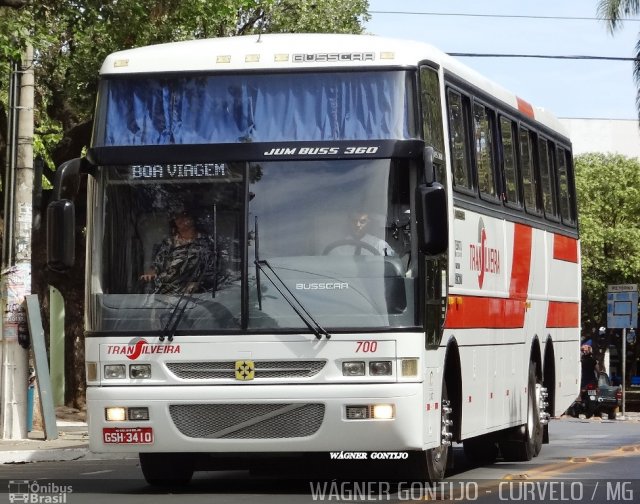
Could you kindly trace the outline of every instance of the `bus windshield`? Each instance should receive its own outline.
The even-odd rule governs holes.
[[[326,330],[356,331],[374,328],[415,327],[414,297],[416,266],[413,262],[410,216],[410,182],[416,170],[408,160],[372,159],[366,160],[322,160],[249,163],[219,163],[117,166],[103,167],[93,189],[93,230],[89,262],[90,276],[88,330],[130,333],[165,330],[174,325],[177,333],[208,334],[248,331],[253,332],[308,331],[306,323],[291,305],[301,306]],[[184,220],[192,220],[191,241],[184,241],[179,232]],[[261,260],[268,268],[255,267]]]
[[[234,75],[154,76],[102,80],[99,93],[93,147],[263,142],[404,139],[416,138],[417,134],[411,99],[415,75],[411,72],[393,70],[326,73],[286,73]]]

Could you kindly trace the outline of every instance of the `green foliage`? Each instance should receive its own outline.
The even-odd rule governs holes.
[[[640,283],[640,160],[609,154],[588,154],[575,157],[576,183],[580,221],[582,256],[582,275],[583,327],[595,327],[606,323],[606,296],[607,286],[611,284],[632,283]]]

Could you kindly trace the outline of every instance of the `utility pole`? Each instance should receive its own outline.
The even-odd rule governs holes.
[[[13,126],[15,142],[15,165],[9,164],[8,168],[15,168],[15,174],[8,173],[6,179],[11,187],[5,186],[4,191],[14,199],[4,206],[11,211],[5,213],[6,227],[5,240],[11,241],[3,247],[3,258],[1,282],[2,329],[1,408],[1,438],[6,439],[25,439],[27,435],[28,352],[22,345],[26,345],[28,338],[25,304],[25,296],[31,293],[31,253],[33,178],[34,174],[33,159],[34,107],[33,47],[28,44],[24,52],[19,72],[17,127]]]

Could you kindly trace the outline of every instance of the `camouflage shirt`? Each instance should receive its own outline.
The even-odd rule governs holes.
[[[156,273],[154,284],[154,292],[164,294],[181,294],[187,289],[191,292],[206,292],[217,288],[227,280],[227,274],[222,251],[216,249],[214,241],[209,237],[201,235],[189,242],[179,243],[173,238],[167,238],[162,242],[152,265]]]

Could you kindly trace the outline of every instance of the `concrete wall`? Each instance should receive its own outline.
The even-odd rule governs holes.
[[[573,154],[577,155],[591,152],[614,153],[630,157],[640,158],[640,126],[638,120],[594,119],[563,118],[559,120],[567,129],[573,145]]]

